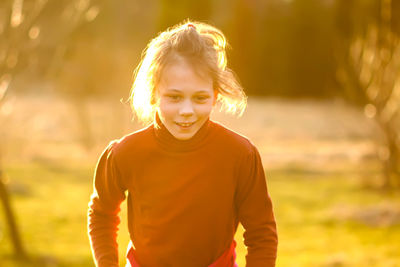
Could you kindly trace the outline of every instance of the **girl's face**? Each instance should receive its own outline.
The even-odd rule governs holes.
[[[192,138],[196,133],[208,119],[214,105],[216,96],[214,92],[212,79],[209,77],[204,78],[199,76],[193,69],[191,65],[187,63],[185,59],[181,59],[172,64],[168,65],[164,70],[159,84],[157,88],[158,100],[158,111],[161,121],[172,135],[179,140],[186,140]]]

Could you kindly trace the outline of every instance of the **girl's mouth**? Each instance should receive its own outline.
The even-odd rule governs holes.
[[[177,125],[184,129],[187,129],[191,127],[195,122],[185,123],[180,123],[176,122]]]

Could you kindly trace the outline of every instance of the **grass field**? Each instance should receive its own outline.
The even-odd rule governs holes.
[[[395,213],[395,208],[400,206],[400,195],[393,192],[384,192],[363,188],[356,177],[343,173],[325,173],[296,170],[276,170],[267,172],[270,192],[274,204],[279,233],[279,254],[277,266],[400,266],[400,235],[399,214]],[[8,167],[6,171],[13,180],[9,185],[13,193],[13,203],[25,243],[30,254],[36,258],[41,259],[37,266],[93,266],[86,231],[86,208],[91,189],[91,167],[52,167],[32,164],[32,165]],[[3,223],[1,223],[0,262],[2,266],[30,266],[26,263],[22,264],[9,258],[11,249]],[[128,243],[126,225],[125,204],[121,215],[123,219],[119,234],[121,267],[124,263],[124,249]],[[238,243],[238,266],[244,266],[245,247],[242,242],[242,227],[235,236]]]
[[[239,120],[231,120],[216,116],[218,120],[250,137],[260,150],[266,171],[269,189],[274,205],[279,235],[279,246],[277,266],[400,266],[400,191],[383,191],[376,188],[379,166],[374,158],[370,138],[370,127],[356,111],[327,103],[310,102],[296,103],[274,101],[252,100],[247,115]],[[7,118],[9,128],[1,134],[6,142],[3,164],[12,198],[12,203],[26,248],[34,260],[30,263],[17,261],[11,257],[11,247],[2,211],[0,215],[0,267],[41,266],[94,266],[86,231],[86,216],[87,206],[92,189],[92,176],[97,157],[103,147],[121,133],[102,131],[114,122],[105,110],[112,107],[105,106],[101,109],[88,105],[97,140],[93,150],[85,151],[76,142],[78,138],[70,138],[75,131],[67,108],[59,103],[52,101],[59,109],[48,105],[45,110],[36,100],[29,104],[22,103],[15,107],[15,112]],[[125,264],[124,255],[128,240],[126,221],[126,202],[121,211],[122,220],[119,236],[121,267]],[[240,226],[236,236],[239,267],[244,267],[246,250],[242,241],[243,230]],[[53,108],[59,112],[42,113]],[[29,129],[29,138],[23,135]]]

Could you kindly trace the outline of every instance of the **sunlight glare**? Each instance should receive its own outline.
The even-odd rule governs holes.
[[[39,36],[40,32],[40,28],[37,26],[33,26],[29,31],[29,38],[33,40],[37,38]]]
[[[91,21],[92,21],[96,18],[99,13],[100,10],[98,6],[93,6],[86,12],[85,16],[86,20],[90,22]]]
[[[0,100],[3,99],[4,96],[9,86],[11,79],[11,75],[9,74],[5,74],[1,77],[0,82]]]
[[[22,22],[24,18],[22,14],[23,0],[14,0],[12,8],[11,21],[10,23],[12,28],[18,27]]]
[[[364,113],[367,118],[374,118],[376,114],[376,107],[372,104],[368,104],[366,105],[365,105],[364,109]]]

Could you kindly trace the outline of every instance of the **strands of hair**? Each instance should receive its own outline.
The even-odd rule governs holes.
[[[134,73],[134,80],[131,91],[130,98],[132,108],[138,120],[145,124],[153,121],[155,112],[157,105],[156,89],[165,68],[170,64],[183,59],[187,61],[199,75],[210,75],[213,81],[214,89],[218,94],[217,101],[221,103],[221,110],[240,116],[243,114],[247,104],[247,97],[233,71],[227,67],[226,47],[227,43],[224,34],[218,29],[208,24],[186,20],[182,23],[174,26],[161,33],[156,37],[150,41],[147,47],[143,52],[141,61]]]

